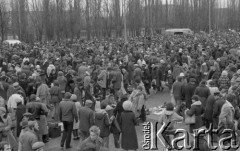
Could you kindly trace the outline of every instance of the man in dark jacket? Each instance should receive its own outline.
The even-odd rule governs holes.
[[[172,94],[176,102],[176,110],[177,110],[176,112],[178,113],[182,104],[183,96],[183,92],[184,86],[182,82],[182,77],[178,76],[177,79],[176,83],[175,81],[172,87]]]
[[[204,115],[206,127],[208,130],[210,127],[210,125],[214,126],[212,125],[213,123],[213,118],[212,114],[213,116],[213,111],[214,105],[216,101],[216,100],[220,98],[220,92],[221,91],[217,90],[213,93],[215,95],[211,95],[207,98],[206,102],[206,106]]]
[[[219,116],[221,112],[222,107],[223,105],[226,101],[224,97],[222,97],[222,94],[215,94],[218,95],[218,96],[213,106],[213,115],[212,113],[213,121],[213,128],[216,129],[218,128]]]
[[[64,96],[63,102],[62,100],[59,105],[59,109],[60,121],[63,122],[64,131],[63,132],[61,143],[61,147],[63,147],[66,140],[66,149],[71,148],[70,144],[71,142],[71,136],[73,128],[73,127],[74,118],[76,122],[78,122],[78,119],[76,107],[74,102],[70,101],[71,93],[67,92],[66,92]]]
[[[186,105],[186,106],[189,110],[191,107],[192,101],[192,97],[194,94],[196,87],[196,79],[192,78],[190,78],[189,83],[184,87],[183,94]]]
[[[105,103],[101,103],[101,110],[96,111],[95,116],[95,125],[99,127],[100,129],[100,136],[103,140],[103,146],[107,148],[109,147],[109,143],[110,127],[110,121],[108,113],[106,111],[107,104]]]
[[[85,105],[85,106],[80,108],[78,114],[79,119],[80,121],[79,128],[81,137],[81,141],[82,141],[88,137],[90,136],[89,131],[90,127],[94,125],[94,113],[92,109],[91,108],[93,104],[94,103],[90,100],[86,100]]]
[[[210,94],[210,90],[209,89],[206,85],[206,81],[204,80],[203,79],[198,87],[197,87],[195,91],[195,95],[198,95],[200,99],[201,103],[202,101],[202,105],[205,109],[206,105],[206,100]]]

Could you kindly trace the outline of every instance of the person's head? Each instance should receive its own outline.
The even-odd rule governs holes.
[[[197,95],[193,95],[192,97],[192,101],[193,103],[197,101],[199,101],[199,96]]]
[[[70,92],[66,92],[64,95],[64,99],[67,100],[69,100],[71,98],[72,94]]]
[[[36,101],[36,95],[35,94],[31,94],[29,100],[31,102]]]
[[[18,82],[14,82],[13,84],[13,88],[16,89],[20,88],[19,87],[19,83]]]
[[[104,110],[104,108],[105,110],[108,104],[104,102],[101,102],[100,107],[100,108]]]
[[[128,100],[129,101],[124,101],[122,107],[123,105],[123,109],[126,111],[131,111],[132,109],[132,102]]]
[[[221,95],[224,97],[228,94],[228,90],[226,89],[222,89],[221,91]]]
[[[181,82],[182,81],[182,77],[180,76],[178,76],[177,79],[178,82]]]
[[[166,108],[165,113],[167,116],[172,115],[174,111],[174,107],[173,103],[169,102],[166,104]]]
[[[92,108],[93,102],[90,100],[86,100],[85,105],[86,106],[90,108],[91,106]]]
[[[100,129],[96,126],[92,126],[89,130],[90,134],[90,137],[92,141],[94,141],[99,137],[100,133]]]
[[[38,121],[28,121],[28,125],[30,130],[35,131],[39,131],[39,126],[37,122]]]
[[[217,100],[221,97],[221,93],[217,88],[213,93],[215,100]]]
[[[77,100],[77,96],[74,94],[72,94],[70,98],[71,101],[76,102]]]
[[[59,82],[56,80],[53,81],[54,86],[59,86]]]
[[[231,93],[230,93],[226,95],[226,100],[232,104],[235,104],[236,99],[236,95]]]
[[[1,142],[0,143],[0,151],[11,151],[11,147],[9,143],[4,141],[3,141]]]
[[[202,85],[206,86],[206,80],[202,80],[200,83],[200,85]]]

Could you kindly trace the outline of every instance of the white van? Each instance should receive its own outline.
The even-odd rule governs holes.
[[[180,35],[187,34],[192,35],[193,33],[193,31],[191,29],[187,28],[180,28],[178,29],[169,29],[165,30],[165,34]]]

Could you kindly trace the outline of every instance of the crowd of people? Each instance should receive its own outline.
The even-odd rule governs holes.
[[[146,101],[151,93],[151,89],[156,93],[165,89],[171,90],[173,101],[168,100],[165,113],[160,119],[161,123],[171,120],[183,120],[185,108],[189,108],[185,114],[196,116],[196,123],[190,124],[190,132],[205,125],[208,129],[211,124],[215,128],[221,127],[222,129],[234,126],[239,118],[239,99],[240,65],[239,58],[229,50],[240,48],[240,38],[237,32],[214,32],[209,35],[202,33],[191,35],[154,35],[146,37],[137,37],[129,39],[127,43],[122,39],[94,40],[90,41],[80,40],[59,43],[55,42],[9,45],[5,44],[1,45],[0,68],[1,66],[0,87],[0,140],[5,148],[11,145],[12,151],[41,151],[49,140],[49,120],[63,123],[63,132],[60,147],[71,148],[72,133],[74,140],[80,140],[79,151],[98,150],[109,150],[109,134],[113,134],[115,147],[127,150],[138,150],[139,146],[135,127],[146,120]],[[175,106],[177,114],[172,114]],[[175,129],[174,125],[170,128]]]

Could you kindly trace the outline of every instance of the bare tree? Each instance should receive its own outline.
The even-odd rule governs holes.
[[[0,24],[1,40],[3,41],[7,32],[9,26],[10,16],[9,11],[7,9],[7,4],[4,0],[0,0]]]

